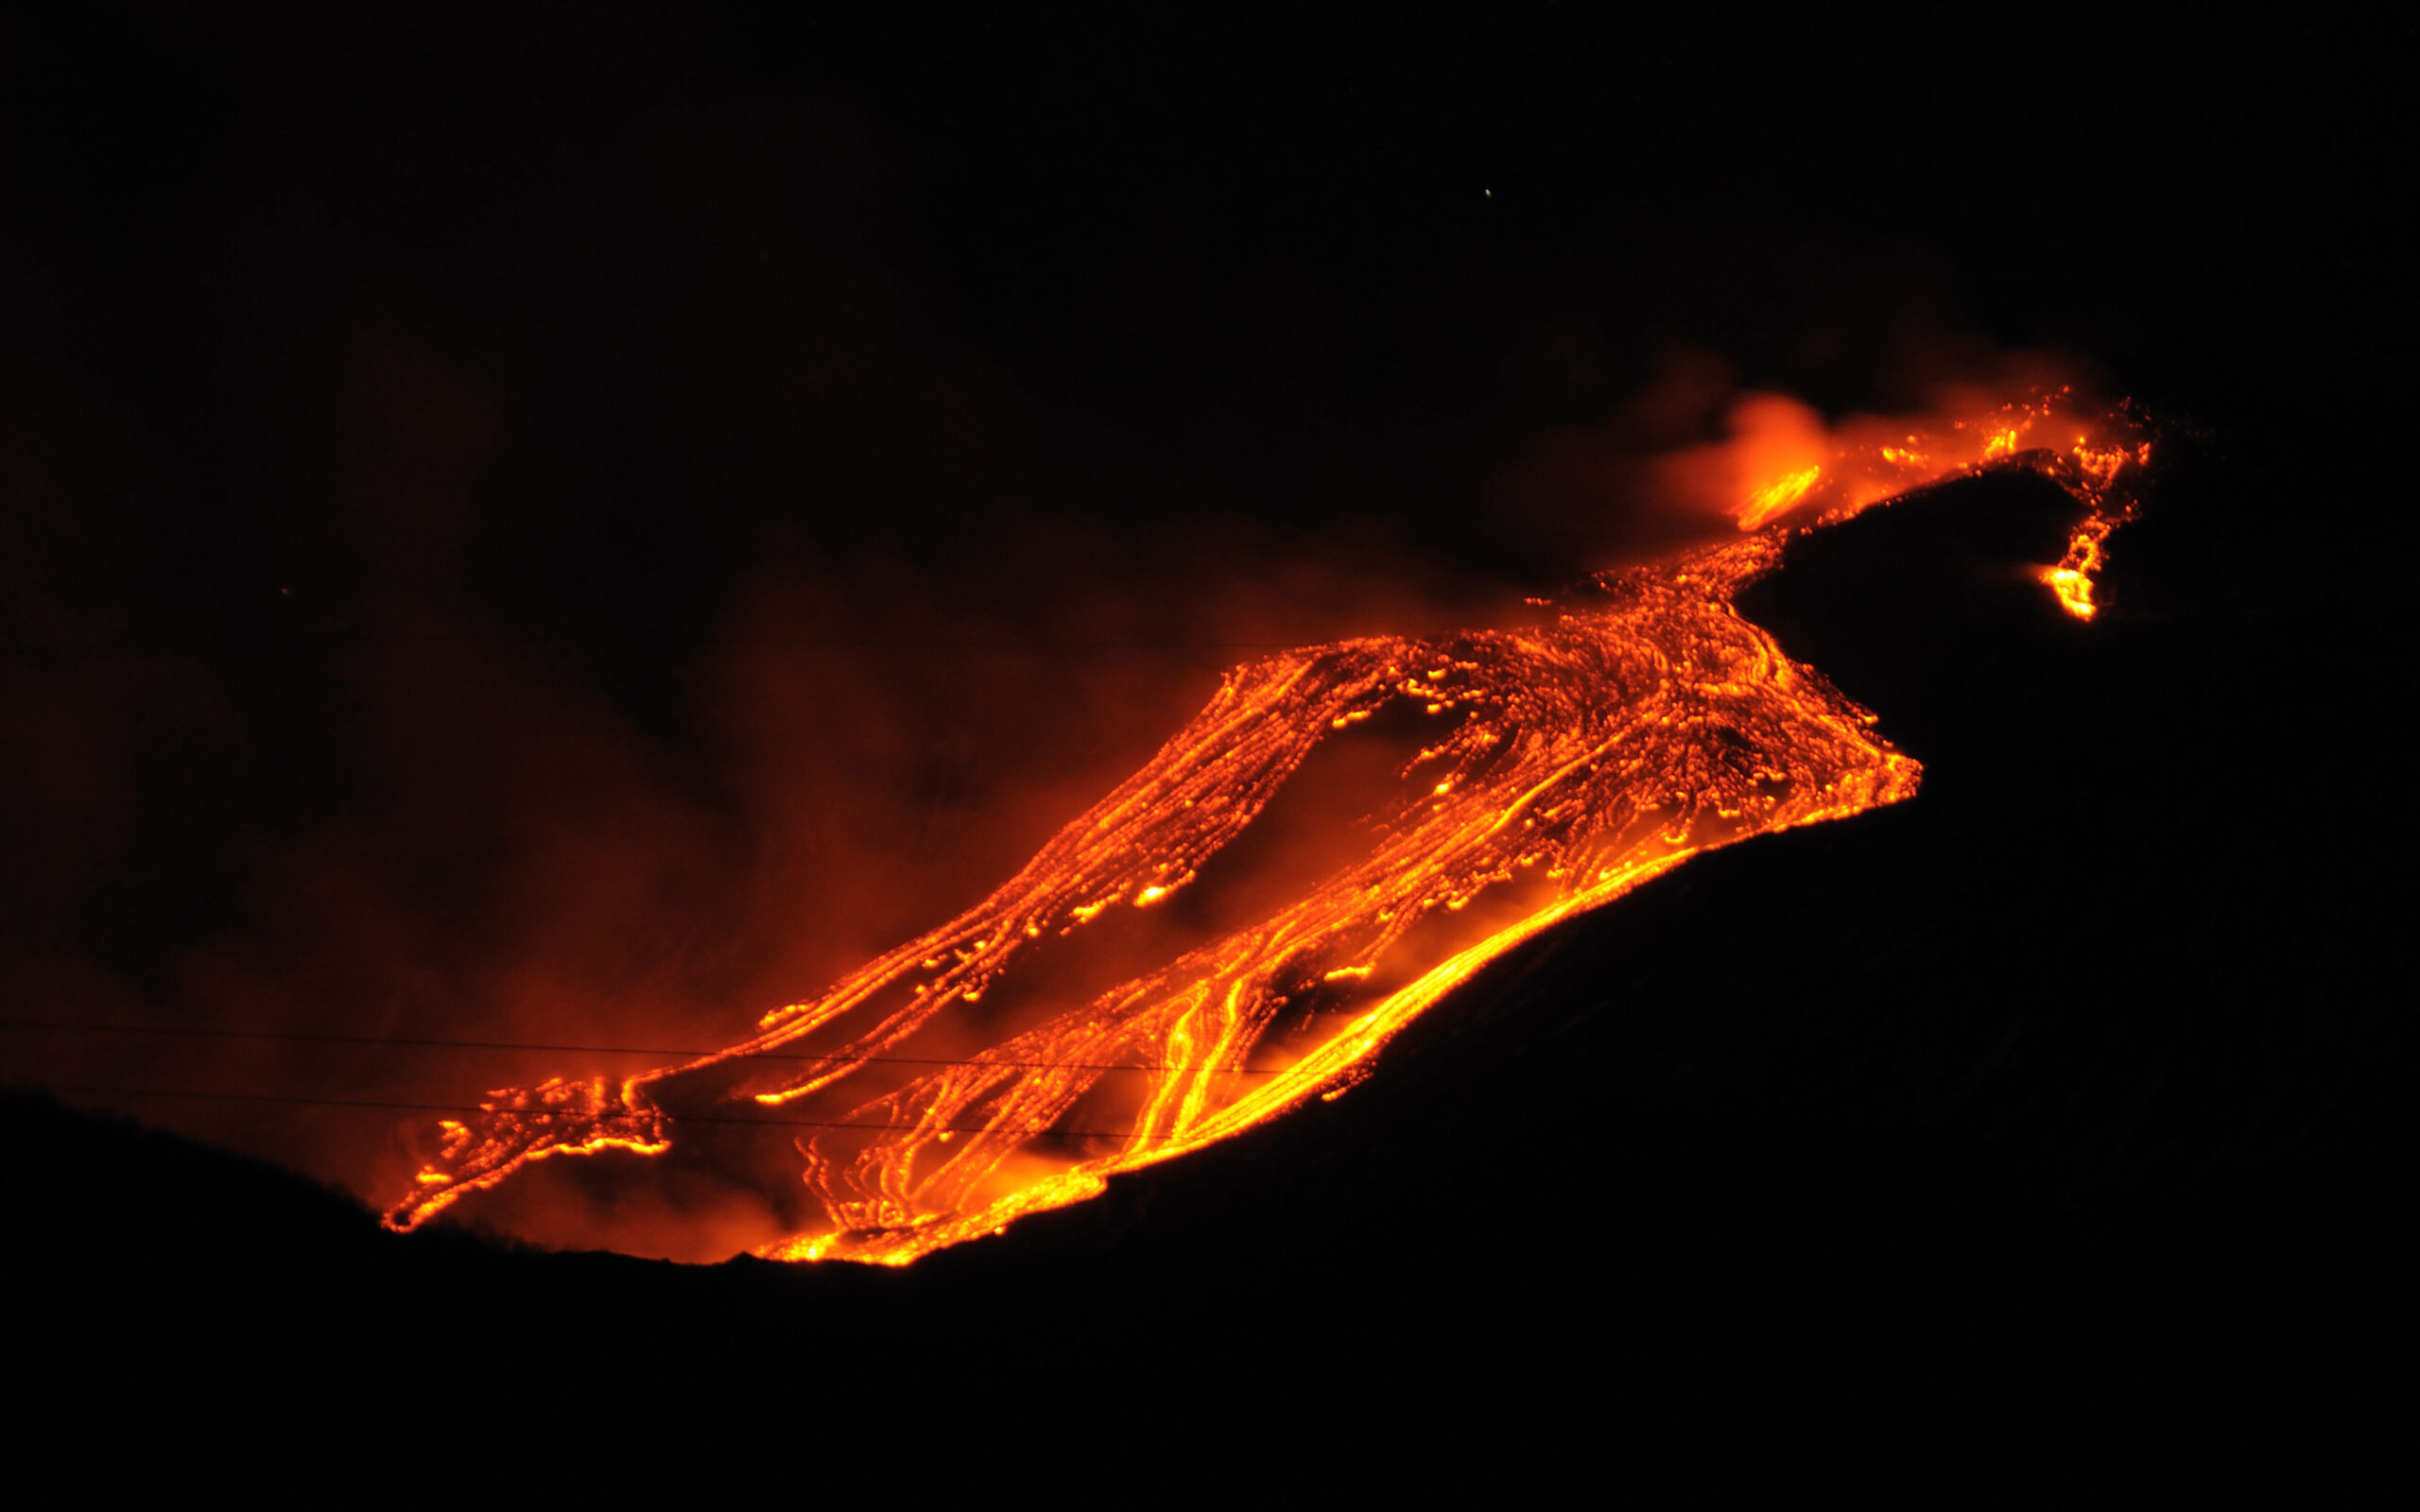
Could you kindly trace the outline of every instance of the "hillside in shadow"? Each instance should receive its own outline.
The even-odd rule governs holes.
[[[1114,1180],[1109,1194],[895,1272],[735,1261],[711,1268],[527,1250],[460,1230],[390,1236],[348,1199],[268,1167],[21,1091],[0,1104],[16,1167],[8,1239],[36,1295],[62,1300],[75,1349],[292,1348],[328,1363],[443,1374],[506,1337],[589,1338],[696,1371],[808,1357],[953,1358],[970,1371],[1072,1381],[1160,1356],[1212,1376],[1305,1350],[1374,1383],[1406,1371],[1524,1371],[1574,1352],[1713,1392],[1743,1353],[1811,1370],[1844,1349],[1964,1368],[2116,1329],[2161,1344],[2176,1367],[2267,1329],[2358,1329],[2381,1278],[2376,1197],[2387,1181],[2383,1001],[2371,989],[2361,872],[2272,796],[2275,738],[2248,732],[2247,695],[2308,675],[2308,644],[2266,620],[2212,613],[2160,585],[2196,533],[2146,531],[2100,621],[2079,626],[2013,571],[2062,530],[2064,499],[2031,478],[1967,482],[1801,541],[1741,608],[1864,702],[1928,770],[1913,802],[1723,850],[1508,956],[1399,1037],[1362,1085],[1207,1152]]]

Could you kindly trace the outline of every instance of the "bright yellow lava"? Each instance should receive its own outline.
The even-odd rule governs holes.
[[[1823,468],[1819,465],[1790,472],[1752,495],[1748,505],[1738,517],[1741,528],[1754,530],[1801,503],[1822,474]]]

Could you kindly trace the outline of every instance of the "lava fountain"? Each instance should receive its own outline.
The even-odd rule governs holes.
[[[1977,471],[2031,470],[2064,487],[2083,507],[2065,557],[2037,574],[2069,613],[2089,619],[2107,538],[2132,515],[2152,442],[2131,412],[2089,413],[2064,388],[1959,421],[1855,423],[1832,435],[1734,454],[1736,538],[1593,579],[1584,602],[1541,626],[1421,639],[1379,636],[1287,651],[1233,669],[1207,706],[1126,782],[1066,825],[1024,868],[971,910],[865,964],[817,997],[768,1012],[746,1043],[644,1073],[500,1090],[431,1132],[432,1153],[385,1221],[405,1230],[550,1157],[617,1150],[652,1157],[736,1123],[785,1129],[814,1215],[760,1255],[899,1263],[1099,1193],[1109,1176],[1185,1154],[1351,1085],[1392,1035],[1503,952],[1716,846],[1903,800],[1917,793],[1920,766],[1876,733],[1874,716],[1733,610],[1737,592],[1778,564],[1787,536]],[[1305,890],[1108,987],[1001,1010],[997,999],[1128,910],[1165,910],[1251,825],[1322,743],[1374,719],[1426,731],[1351,858]]]

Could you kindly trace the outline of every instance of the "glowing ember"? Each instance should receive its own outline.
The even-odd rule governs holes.
[[[1986,468],[2028,468],[2061,483],[2087,508],[2065,559],[2041,574],[2071,612],[2087,617],[2107,536],[2132,515],[2131,474],[2150,458],[2123,415],[2097,421],[2068,448],[2025,445],[2037,430],[2077,424],[2065,390],[1934,434],[1900,421],[1754,491],[1737,512],[1741,539],[1598,579],[1602,602],[1540,629],[1467,631],[1435,642],[1384,636],[1286,652],[1236,669],[1205,709],[1127,782],[1060,832],[1026,868],[971,911],[863,966],[818,998],[769,1013],[750,1042],[642,1075],[494,1092],[475,1121],[441,1125],[437,1152],[387,1220],[404,1229],[551,1155],[668,1150],[683,1121],[787,1123],[824,1220],[760,1252],[897,1263],[1099,1192],[1106,1177],[1227,1138],[1318,1094],[1336,1096],[1400,1027],[1505,950],[1703,851],[1750,835],[1853,814],[1914,795],[1920,768],[1871,731],[1876,720],[1731,608],[1737,590],[1779,562],[1787,527],[1771,523],[1809,506],[1824,524],[1926,482]],[[1321,742],[1391,709],[1437,723],[1363,854],[1294,901],[1089,1000],[994,1030],[983,1049],[953,1053],[987,1031],[968,1010],[1011,971],[1117,908],[1162,905],[1246,828]]]
[[[1738,518],[1742,529],[1754,529],[1793,507],[1802,501],[1822,474],[1821,466],[1815,466],[1794,472],[1754,494]]]

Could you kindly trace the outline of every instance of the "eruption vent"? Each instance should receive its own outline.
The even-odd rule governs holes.
[[[615,1149],[650,1156],[732,1122],[785,1125],[820,1217],[759,1253],[898,1263],[1101,1191],[1106,1177],[1200,1148],[1349,1084],[1391,1036],[1498,954],[1711,848],[1905,799],[1917,792],[1920,767],[1874,732],[1874,717],[1733,610],[1735,593],[1778,562],[1788,531],[1814,528],[1922,484],[1987,469],[2030,469],[2064,486],[2085,507],[2066,557],[2040,574],[2069,612],[2089,618],[2105,540],[2133,512],[2133,483],[2151,449],[2124,414],[2082,420],[2065,391],[1944,425],[1870,421],[1770,459],[1733,494],[1740,536],[1652,566],[1599,576],[1594,601],[1544,627],[1351,641],[1277,654],[1235,669],[1203,710],[1125,783],[1070,824],[977,907],[866,964],[817,998],[771,1011],[745,1044],[641,1074],[496,1091],[475,1117],[440,1125],[437,1152],[386,1221],[405,1229],[548,1157]],[[1303,894],[1107,990],[1001,1019],[984,999],[1121,910],[1163,908],[1254,820],[1321,743],[1381,714],[1433,727],[1360,855]]]

